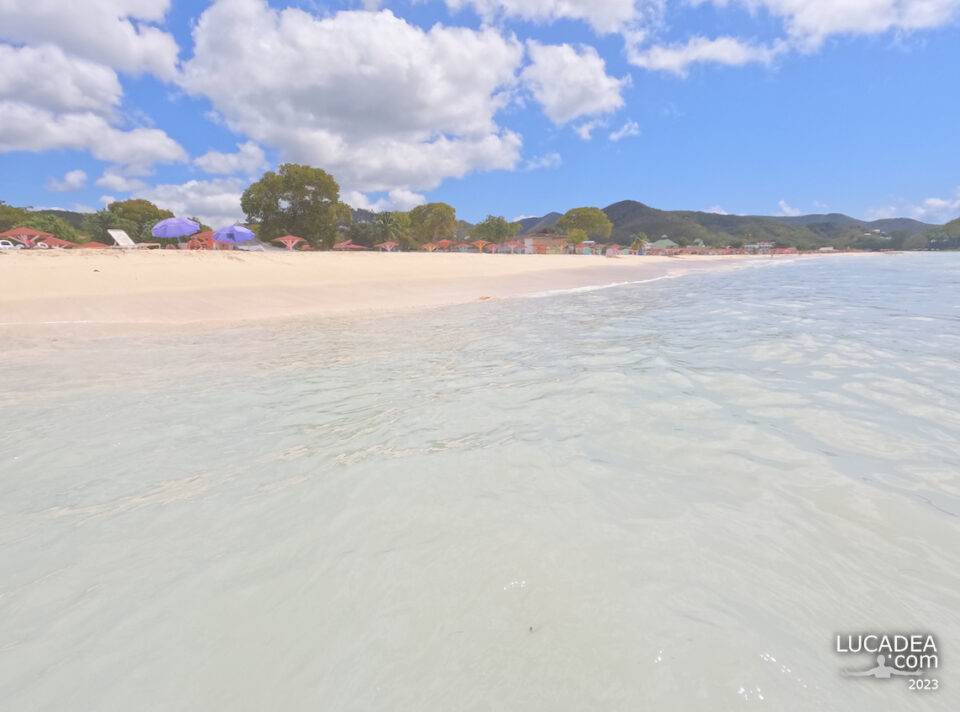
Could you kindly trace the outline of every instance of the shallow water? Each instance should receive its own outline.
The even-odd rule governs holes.
[[[12,710],[544,710],[733,709],[761,704],[777,710],[956,709],[960,627],[960,254],[799,260],[594,291],[474,304],[398,316],[301,322],[217,331],[98,339],[4,338],[0,412],[0,708]],[[938,692],[908,691],[907,680],[844,679],[841,668],[869,668],[871,658],[834,653],[838,632],[933,632],[941,652]]]

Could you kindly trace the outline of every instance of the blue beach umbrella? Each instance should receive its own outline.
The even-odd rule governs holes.
[[[212,234],[212,240],[223,243],[237,243],[244,242],[255,239],[256,235],[250,230],[244,227],[237,225],[227,227],[223,228]]]
[[[174,217],[159,221],[151,230],[152,236],[160,238],[178,238],[183,236],[192,235],[199,232],[199,224],[192,220]]]

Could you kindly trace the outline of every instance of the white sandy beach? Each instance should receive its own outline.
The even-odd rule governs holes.
[[[0,254],[0,326],[84,323],[153,325],[176,325],[412,309],[527,295],[547,291],[652,279],[697,270],[729,269],[770,257],[621,257],[396,253],[271,253],[92,250],[88,251],[19,251]]]

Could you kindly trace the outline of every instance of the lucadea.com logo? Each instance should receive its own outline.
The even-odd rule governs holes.
[[[909,690],[939,690],[939,681],[928,676],[929,672],[939,669],[939,654],[935,637],[930,633],[906,634],[859,633],[855,634],[841,634],[836,636],[836,653],[844,655],[870,656],[870,667],[846,668],[840,672],[844,677],[881,679],[904,678],[909,680]]]

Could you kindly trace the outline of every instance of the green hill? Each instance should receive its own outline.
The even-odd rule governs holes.
[[[656,209],[639,202],[627,200],[615,203],[603,209],[614,226],[610,240],[629,245],[636,233],[643,232],[653,241],[665,236],[682,244],[700,240],[711,246],[739,245],[759,241],[772,241],[805,249],[824,246],[845,247],[849,246],[876,249],[899,246],[908,236],[924,233],[936,226],[904,218],[881,220],[870,222],[858,220],[842,214],[814,215],[792,217],[727,215],[694,211],[666,211]]]

